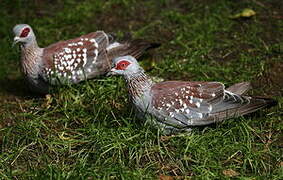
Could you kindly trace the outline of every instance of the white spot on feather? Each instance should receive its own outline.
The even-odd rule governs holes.
[[[71,49],[69,48],[64,48],[64,51],[67,53],[71,53]]]
[[[201,107],[200,106],[200,103],[198,101],[196,104],[197,108]]]
[[[97,49],[98,47],[98,45],[95,39],[90,39],[90,43],[91,41]]]
[[[58,69],[61,71],[64,69],[63,66],[58,66]]]
[[[115,42],[111,44],[105,49],[108,51],[111,49],[115,48],[121,45],[120,43],[116,42]]]
[[[209,105],[208,109],[210,113],[212,110],[212,105]]]
[[[185,108],[181,108],[180,111],[183,112],[185,111]]]
[[[189,114],[190,110],[188,109],[186,109],[185,112],[187,114]]]
[[[72,55],[70,54],[66,56],[66,58],[67,60],[72,58]]]
[[[75,59],[71,59],[68,63],[70,65],[72,65],[74,63]]]
[[[95,56],[93,62],[92,61],[93,65],[96,61],[98,54],[98,50],[96,48],[94,51]]]

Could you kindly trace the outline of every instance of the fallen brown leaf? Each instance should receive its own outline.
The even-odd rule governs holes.
[[[161,175],[159,177],[160,180],[173,180],[175,179],[171,176]]]
[[[44,105],[45,108],[49,109],[51,106],[53,100],[52,95],[48,94],[45,96],[45,101],[46,101]]]
[[[223,170],[222,174],[223,173],[225,176],[232,177],[240,175],[239,174],[239,173],[231,169],[226,169],[228,170]]]
[[[171,135],[169,136],[161,136],[160,139],[162,141],[167,141],[171,139],[171,138],[175,136],[176,135]]]

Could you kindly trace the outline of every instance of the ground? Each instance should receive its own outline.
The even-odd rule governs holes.
[[[0,179],[52,178],[57,179],[209,179],[228,179],[232,177],[242,179],[283,179],[283,137],[282,133],[283,73],[283,6],[281,0],[271,0],[267,1],[251,0],[230,1],[226,0],[171,0],[149,1],[127,0],[87,0],[83,1],[67,0],[31,1],[5,0],[0,2],[0,62],[0,144]],[[219,81],[228,86],[241,81],[252,81],[253,89],[248,93],[252,95],[272,97],[278,101],[278,105],[269,109],[262,110],[250,116],[231,119],[217,125],[201,128],[196,128],[189,134],[178,134],[174,136],[164,136],[157,130],[146,125],[141,121],[134,118],[134,112],[129,104],[124,82],[121,77],[99,78],[68,87],[58,88],[47,97],[34,95],[27,88],[19,68],[20,50],[16,47],[12,47],[13,35],[11,29],[17,23],[27,23],[32,26],[37,36],[38,44],[43,47],[60,40],[64,40],[97,30],[116,33],[118,37],[130,36],[163,44],[160,48],[151,51],[142,58],[141,64],[151,76],[165,79]],[[231,17],[246,8],[256,11],[256,15],[248,18],[231,19]]]

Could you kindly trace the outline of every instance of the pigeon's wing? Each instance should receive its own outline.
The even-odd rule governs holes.
[[[161,116],[167,117],[167,121],[171,124],[179,126],[197,126],[209,124],[219,120],[223,120],[224,116],[218,119],[216,117],[212,118],[213,114],[221,112],[225,112],[231,109],[236,109],[248,103],[248,98],[232,93],[228,91],[224,90],[224,84],[217,82],[193,82],[171,81],[166,82],[158,83],[152,87],[152,103],[157,113]],[[226,118],[233,115],[231,114],[227,114]]]
[[[43,55],[43,63],[45,68],[43,70],[48,76],[52,76],[64,78],[70,81],[75,83],[95,75],[99,75],[106,72],[111,68],[111,64],[106,57],[105,54],[106,47],[109,45],[109,40],[107,34],[102,31],[98,31],[85,35],[81,36],[77,38],[65,41],[61,41],[44,48]]]

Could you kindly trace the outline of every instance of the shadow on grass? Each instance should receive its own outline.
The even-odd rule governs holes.
[[[8,78],[6,79],[0,79],[0,94],[2,94],[0,98],[3,99],[7,99],[16,98],[25,99],[42,98],[43,96],[44,95],[36,94],[32,93],[28,88],[27,84],[26,83],[23,79],[12,79]]]

